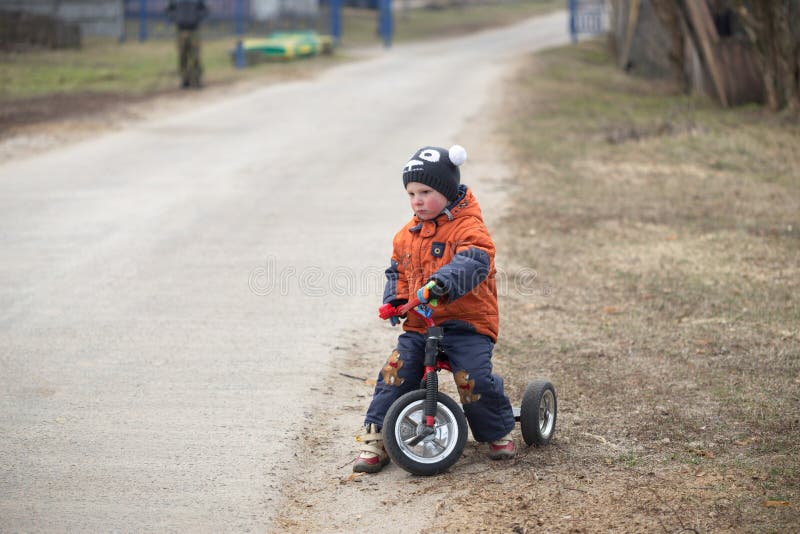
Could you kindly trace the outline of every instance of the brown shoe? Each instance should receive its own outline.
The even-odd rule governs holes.
[[[501,439],[490,442],[488,455],[491,460],[502,460],[515,458],[516,452],[516,448],[513,440],[510,434]]]
[[[381,433],[377,431],[377,425],[371,424],[364,428],[364,434],[356,437],[361,444],[359,456],[355,460],[353,467],[353,472],[373,473],[377,473],[386,465],[390,462],[388,455],[383,446],[383,442]]]

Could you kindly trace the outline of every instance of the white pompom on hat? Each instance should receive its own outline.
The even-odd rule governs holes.
[[[448,200],[453,201],[458,197],[458,190],[460,182],[460,175],[459,166],[463,164],[467,158],[466,150],[461,145],[454,145],[448,150],[443,148],[427,146],[418,150],[405,165],[403,172],[403,183],[404,187],[411,182],[422,183],[443,194]]]
[[[465,162],[467,158],[467,153],[463,146],[459,145],[453,145],[449,150],[449,158],[452,163],[457,166],[461,166]]]

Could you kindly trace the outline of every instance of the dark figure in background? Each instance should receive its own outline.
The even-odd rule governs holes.
[[[177,27],[177,39],[179,58],[179,65],[182,88],[195,87],[201,87],[202,68],[200,56],[200,38],[198,29],[201,22],[208,14],[208,10],[203,0],[170,0],[166,10],[169,18]]]

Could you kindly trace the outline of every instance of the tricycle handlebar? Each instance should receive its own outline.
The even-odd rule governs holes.
[[[399,317],[405,315],[410,312],[417,314],[425,323],[427,327],[436,326],[431,318],[432,312],[431,308],[426,305],[421,303],[417,297],[405,304],[400,306],[393,306],[387,303],[379,308],[379,314],[380,318],[385,320],[394,317]]]

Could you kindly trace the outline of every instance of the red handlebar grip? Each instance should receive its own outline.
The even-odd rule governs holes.
[[[388,319],[394,316],[398,315],[397,308],[388,303],[383,305],[379,309],[379,317],[384,320]]]

